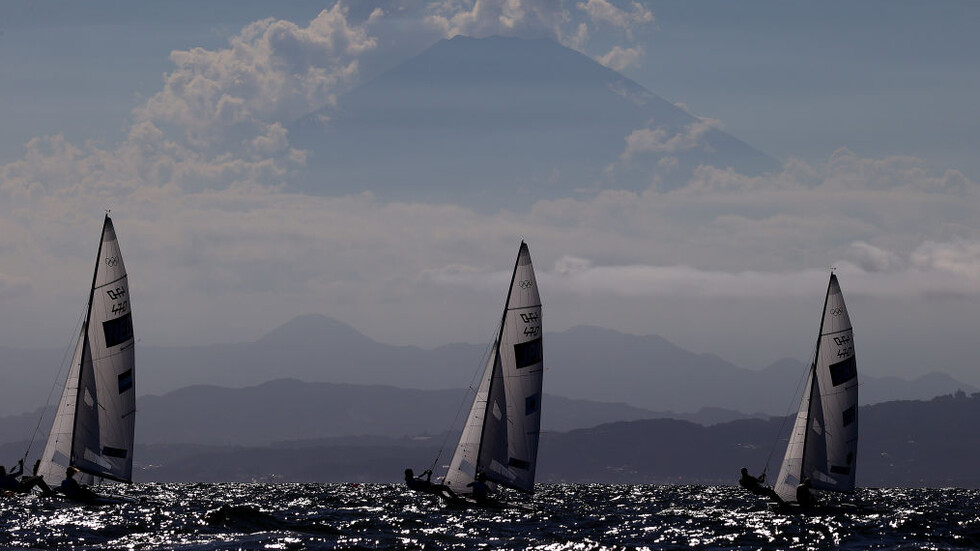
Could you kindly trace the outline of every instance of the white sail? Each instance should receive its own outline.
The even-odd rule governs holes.
[[[543,365],[541,321],[541,305],[528,247],[522,242],[513,274],[499,334],[481,380],[474,402],[445,479],[446,483],[458,493],[469,493],[466,487],[480,471],[484,473],[489,481],[525,492],[533,491],[539,435]]]
[[[68,466],[74,467],[86,475],[126,482],[131,481],[135,418],[135,354],[127,275],[111,219],[106,215],[89,302],[89,306],[56,415],[39,470],[49,484],[60,483]]]
[[[858,386],[852,327],[836,276],[832,274],[828,288],[814,363],[811,367],[800,406],[783,462],[773,490],[785,501],[796,501],[796,486],[804,479],[809,478],[814,489],[829,491],[849,491],[854,490],[858,431]]]
[[[487,407],[487,398],[491,379],[494,372],[497,355],[495,346],[483,373],[471,408],[445,478],[444,483],[448,485],[457,493],[466,493],[468,484],[474,481],[477,468],[477,458],[483,431],[484,417]]]
[[[65,478],[65,472],[70,463],[70,459],[76,412],[75,402],[79,394],[79,372],[84,351],[85,329],[83,324],[71,362],[67,379],[40,463],[38,473],[50,484],[56,484]],[[83,480],[79,478],[79,483],[90,484],[91,480]]]

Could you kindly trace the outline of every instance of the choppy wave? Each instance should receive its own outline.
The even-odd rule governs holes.
[[[431,496],[410,493],[400,485],[356,484],[138,484],[118,489],[137,503],[84,507],[59,500],[29,496],[0,498],[0,546],[7,548],[64,549],[500,549],[568,550],[695,549],[720,550],[780,549],[980,549],[978,490],[866,489],[846,497],[847,507],[833,501],[818,515],[807,516],[770,510],[764,503],[734,487],[596,485],[543,485],[533,498],[515,498],[516,506],[502,511],[448,507]]]

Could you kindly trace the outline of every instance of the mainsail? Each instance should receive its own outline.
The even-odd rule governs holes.
[[[57,484],[64,479],[67,466],[75,467],[86,476],[75,477],[82,483],[89,483],[95,477],[125,482],[131,482],[135,418],[135,365],[134,342],[127,276],[112,221],[106,214],[85,320],[82,326],[58,409],[54,419],[38,472],[50,484]]]
[[[468,417],[444,481],[457,493],[471,493],[467,487],[475,478],[477,473],[483,473],[488,481],[529,493],[533,491],[540,426],[543,359],[540,298],[527,245],[522,242],[515,266],[499,333],[482,376]]]
[[[780,471],[774,489],[783,501],[796,501],[796,486],[804,479],[810,479],[813,489],[838,492],[854,490],[858,431],[858,385],[852,327],[836,276],[832,273],[829,283],[814,360],[811,366],[799,409]]]

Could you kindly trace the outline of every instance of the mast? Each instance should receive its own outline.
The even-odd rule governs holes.
[[[79,367],[78,378],[81,382],[84,367],[86,354],[89,347],[88,331],[98,274],[98,271],[102,256],[102,249],[105,237],[105,233],[109,220],[109,212],[106,211],[96,259],[85,318],[82,328],[84,334],[83,341],[83,348]],[[78,384],[75,405],[75,418],[77,419],[79,406],[82,402],[83,385]],[[77,431],[72,430],[71,454],[69,461],[72,467],[75,461],[74,452],[77,435]]]
[[[500,323],[497,337],[494,346],[494,364],[492,369],[483,419],[484,419],[479,445],[476,456],[477,460],[477,471],[479,474],[479,459],[482,455],[484,447],[485,435],[487,424],[486,420],[493,403],[490,398],[493,394],[495,387],[495,381],[498,377],[498,366],[500,362],[500,346],[505,326],[507,313],[509,309],[511,297],[513,290],[514,282],[522,253],[527,248],[526,243],[522,240],[512,273],[512,277],[508,288],[508,292]]]
[[[807,408],[807,425],[805,429],[802,453],[800,464],[800,473],[799,477],[802,482],[803,476],[803,472],[805,467],[807,446],[809,439],[808,435],[809,425],[811,418],[811,412],[813,407],[814,391],[819,385],[817,379],[816,367],[819,359],[820,347],[826,315],[826,311],[830,292],[835,276],[832,271],[825,296],[825,301],[821,313],[821,319],[818,332],[818,336],[815,348],[814,358],[809,372],[810,388],[810,395]]]

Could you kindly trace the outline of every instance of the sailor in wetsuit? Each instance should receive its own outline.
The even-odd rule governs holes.
[[[806,478],[797,486],[796,493],[797,503],[802,507],[807,508],[811,508],[817,505],[817,501],[812,492],[811,491],[812,484],[810,478]]]
[[[8,473],[4,467],[0,465],[0,490],[23,494],[30,493],[34,487],[39,487],[42,491],[44,495],[51,495],[55,492],[51,490],[40,476],[36,476],[37,462],[35,465],[35,476],[21,476],[23,473],[23,459],[18,462],[18,468]]]
[[[431,480],[432,471],[428,469],[416,477],[412,469],[409,468],[404,470],[405,484],[412,490],[420,492],[444,497],[448,499],[458,499],[458,497],[449,486],[444,484],[432,483]]]
[[[466,486],[472,488],[472,495],[477,503],[487,503],[492,501],[489,496],[489,488],[486,482],[486,478],[484,473],[480,472],[476,474],[475,480]]]
[[[781,503],[782,499],[776,493],[773,489],[765,485],[765,475],[764,473],[757,477],[751,476],[744,466],[741,470],[741,476],[738,482],[742,487],[754,494],[774,499],[777,503]]]
[[[66,498],[77,501],[92,501],[99,496],[87,487],[80,484],[73,478],[78,471],[75,467],[68,467],[66,470],[66,477],[62,482],[59,488],[60,491]]]

